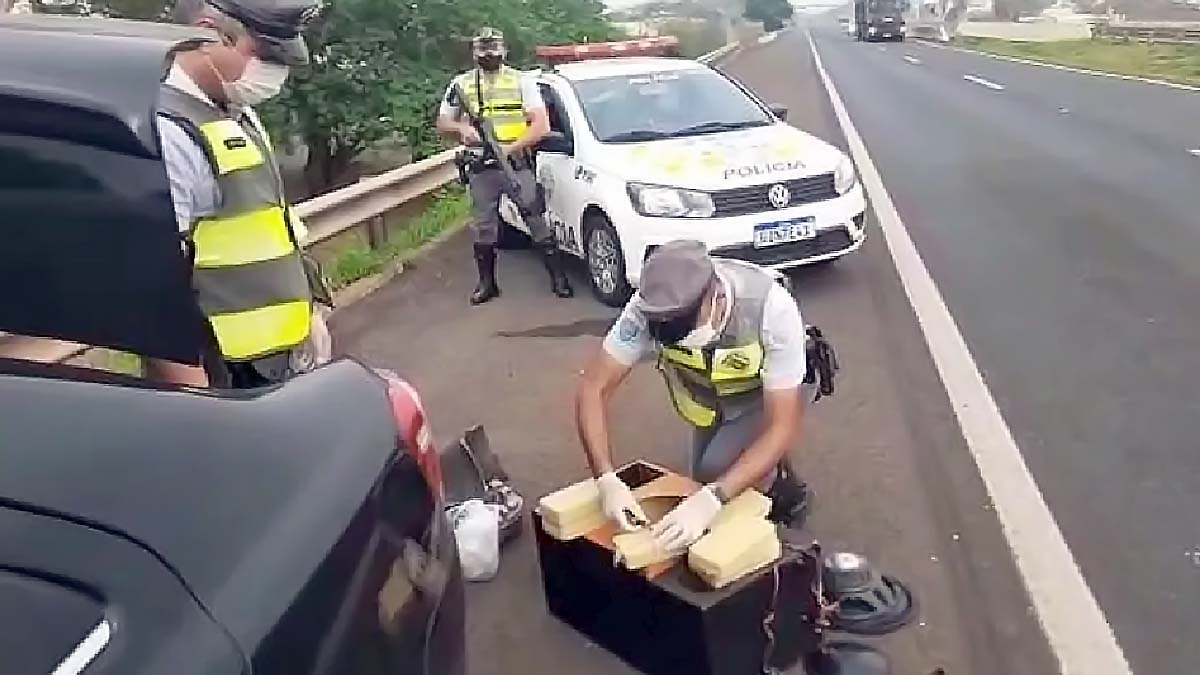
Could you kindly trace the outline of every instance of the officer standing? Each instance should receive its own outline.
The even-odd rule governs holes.
[[[221,42],[202,43],[176,55],[160,92],[159,131],[177,219],[194,264],[193,281],[201,307],[209,319],[220,353],[208,363],[208,379],[216,386],[250,387],[277,381],[328,358],[328,336],[320,313],[314,309],[314,295],[328,299],[319,275],[302,260],[300,223],[291,214],[269,138],[251,107],[279,94],[291,67],[308,63],[308,52],[300,32],[317,8],[315,0],[180,0],[174,9],[177,22],[213,29]],[[148,376],[198,385],[203,373],[184,365],[149,360]]]
[[[627,531],[647,519],[628,488],[614,473],[606,414],[608,400],[637,362],[655,355],[676,411],[694,427],[690,474],[705,486],[684,500],[651,529],[667,551],[682,551],[702,536],[722,505],[749,487],[757,487],[773,499],[770,519],[795,526],[807,511],[808,491],[787,469],[786,452],[797,438],[805,405],[801,391],[809,369],[806,330],[796,302],[772,272],[745,262],[711,258],[700,241],[675,241],[657,248],[643,266],[640,291],[631,299],[605,339],[602,348],[583,375],[577,394],[577,422],[580,438],[600,490],[605,513]]]
[[[535,80],[504,64],[506,54],[502,33],[486,26],[472,39],[472,53],[476,68],[456,76],[448,89],[439,110],[437,125],[439,131],[460,141],[469,151],[465,169],[474,211],[474,255],[480,280],[470,299],[472,304],[482,304],[501,294],[495,276],[495,258],[501,223],[499,210],[507,179],[498,162],[509,161],[523,194],[537,194],[536,203],[523,217],[536,247],[541,253],[555,295],[563,298],[572,297],[573,291],[563,269],[563,259],[544,217],[544,199],[536,184],[533,159],[536,146],[550,131],[548,112]],[[483,147],[480,135],[471,124],[466,112],[491,122],[504,157],[495,157]],[[459,101],[456,92],[461,92],[466,101]]]

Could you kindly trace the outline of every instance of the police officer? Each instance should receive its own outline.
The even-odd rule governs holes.
[[[639,292],[631,299],[605,339],[602,348],[583,375],[577,394],[577,422],[580,438],[600,490],[605,513],[627,531],[647,519],[628,488],[614,473],[606,414],[608,400],[636,363],[655,355],[677,412],[694,427],[690,474],[705,486],[684,500],[651,529],[662,546],[668,551],[682,551],[702,536],[722,505],[750,486],[763,490],[773,499],[771,519],[795,526],[807,508],[807,488],[787,471],[786,452],[797,438],[804,409],[802,389],[808,369],[805,327],[795,300],[772,272],[745,262],[710,258],[700,241],[675,241],[657,248],[644,264]]]
[[[573,290],[564,272],[562,258],[544,216],[544,200],[534,177],[533,154],[537,144],[550,130],[548,112],[535,80],[504,64],[506,54],[502,32],[485,26],[472,40],[472,53],[476,68],[456,76],[448,89],[439,110],[437,126],[441,133],[455,137],[470,150],[466,170],[474,213],[474,252],[479,280],[470,300],[472,304],[484,303],[501,294],[495,276],[495,258],[501,223],[499,210],[506,178],[498,162],[509,161],[524,194],[537,194],[536,204],[524,218],[550,276],[552,291],[559,297],[572,297]],[[503,157],[493,157],[481,146],[482,140],[465,112],[491,121],[498,141],[503,145]],[[459,101],[455,91],[462,92],[466,101]]]
[[[208,317],[220,352],[207,369],[212,384],[239,387],[258,386],[309,368],[329,354],[313,354],[315,347],[327,353],[327,334],[320,313],[314,310],[314,293],[326,296],[318,274],[306,266],[299,244],[302,226],[291,214],[269,138],[251,107],[279,94],[291,67],[308,63],[308,52],[300,32],[317,7],[314,0],[179,0],[175,9],[177,22],[213,29],[220,39],[177,54],[161,89],[159,130],[176,216],[194,264],[193,280],[200,305]],[[155,361],[147,363],[148,376],[196,384],[201,376],[188,366]]]

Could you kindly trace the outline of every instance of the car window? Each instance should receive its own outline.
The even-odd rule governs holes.
[[[772,122],[768,113],[730,80],[708,68],[695,70],[619,76],[578,81],[574,86],[596,138],[603,142],[631,142],[712,133],[746,127],[766,125]]]
[[[571,134],[571,130],[568,117],[565,112],[560,98],[550,84],[541,82],[539,88],[546,105],[549,118],[551,131],[562,133],[569,137]]]

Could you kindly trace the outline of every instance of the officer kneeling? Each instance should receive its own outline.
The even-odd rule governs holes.
[[[832,392],[832,353],[814,328],[807,332],[796,302],[775,273],[746,262],[711,258],[700,241],[676,241],[659,247],[644,264],[639,292],[631,299],[605,339],[602,348],[584,373],[577,395],[577,421],[580,437],[601,493],[604,512],[624,530],[635,529],[647,519],[628,488],[614,473],[605,409],[613,393],[637,362],[655,355],[677,412],[695,428],[689,472],[705,486],[668,513],[652,530],[666,551],[683,551],[703,535],[723,504],[751,486],[764,491],[772,498],[771,520],[797,527],[807,510],[808,492],[787,467],[786,452],[797,438],[805,405],[804,386],[820,372],[823,394]],[[809,352],[817,355],[810,375]],[[809,350],[810,331],[818,348]]]
[[[444,134],[456,136],[469,152],[464,168],[474,210],[474,254],[480,280],[470,300],[472,304],[482,304],[501,294],[495,276],[496,249],[501,225],[500,204],[508,179],[499,162],[508,162],[522,195],[537,195],[531,208],[525,203],[522,215],[537,248],[541,251],[556,296],[566,298],[574,294],[563,269],[563,259],[544,217],[544,202],[537,187],[534,173],[533,150],[550,130],[548,112],[535,80],[504,64],[505,50],[502,33],[492,28],[482,28],[472,41],[472,54],[477,67],[456,77],[447,90],[439,111],[437,127]],[[501,146],[499,157],[488,147],[469,118],[482,119],[490,123]]]

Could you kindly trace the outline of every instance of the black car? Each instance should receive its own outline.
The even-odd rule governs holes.
[[[442,508],[441,466],[417,392],[400,378],[345,359],[263,390],[193,390],[63,365],[0,359],[0,674],[393,674],[459,675],[465,672],[463,586],[454,540]],[[173,49],[187,41],[217,39],[206,32],[154,24],[71,18],[0,17],[0,289],[0,331],[116,348],[159,358],[182,360],[209,336],[190,289],[154,128],[156,91]]]

